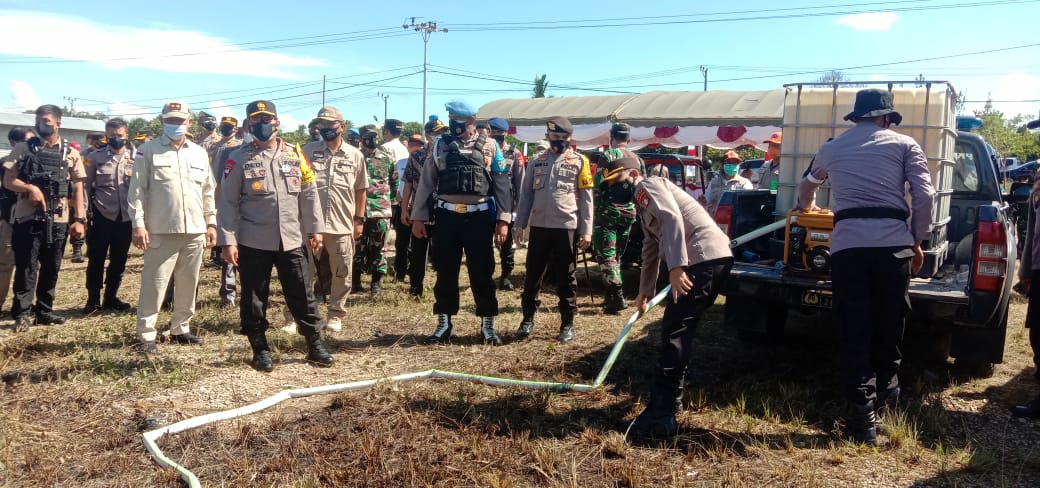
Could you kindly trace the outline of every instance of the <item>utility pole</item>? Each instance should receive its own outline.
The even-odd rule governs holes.
[[[73,114],[75,113],[75,101],[78,99],[65,96],[63,96],[63,99],[67,101],[69,104],[69,109],[68,111]]]
[[[410,22],[402,25],[405,30],[410,28],[421,33],[424,42],[423,77],[423,86],[422,123],[426,123],[427,93],[428,61],[428,43],[431,35],[435,32],[439,32],[448,33],[448,28],[439,28],[436,21],[423,22],[416,24],[417,17],[411,17]]]
[[[384,124],[386,123],[387,115],[388,114],[387,109],[388,100],[390,96],[388,95],[390,94],[385,94],[379,93],[378,96],[383,99],[384,103]]]
[[[707,83],[708,67],[702,65],[699,68],[703,76],[703,91],[707,91]]]

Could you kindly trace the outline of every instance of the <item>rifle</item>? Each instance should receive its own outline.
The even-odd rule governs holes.
[[[45,228],[45,244],[49,245],[53,244],[53,225],[55,216],[61,217],[63,214],[63,209],[60,204],[59,187],[59,182],[55,180],[50,172],[46,170],[36,158],[31,158],[32,166],[30,167],[29,176],[30,183],[39,188],[44,192],[46,208],[42,216],[37,219],[43,221]]]

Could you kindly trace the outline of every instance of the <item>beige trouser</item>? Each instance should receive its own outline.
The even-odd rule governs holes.
[[[7,221],[0,220],[0,308],[4,307],[11,289],[11,284],[15,263],[12,241],[13,227],[11,223]]]
[[[155,328],[161,299],[164,296],[172,274],[176,285],[170,329],[171,334],[181,334],[189,332],[189,324],[195,312],[195,294],[199,278],[200,269],[205,252],[205,234],[149,234],[149,246],[144,253],[144,263],[141,275],[141,284],[137,315],[137,333],[142,343],[155,341],[157,332]]]
[[[323,234],[323,242],[329,257],[329,266],[331,270],[331,286],[328,311],[328,318],[343,318],[346,314],[345,309],[346,299],[351,290],[351,273],[355,242],[352,235],[345,235]]]

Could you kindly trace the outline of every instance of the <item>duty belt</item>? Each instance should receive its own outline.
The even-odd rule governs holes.
[[[452,211],[459,214],[488,210],[490,206],[489,202],[485,202],[477,204],[452,203],[442,200],[437,200],[436,207]]]
[[[861,207],[845,209],[835,212],[834,219],[834,224],[846,219],[882,219],[907,220],[910,215],[906,210],[886,207]]]

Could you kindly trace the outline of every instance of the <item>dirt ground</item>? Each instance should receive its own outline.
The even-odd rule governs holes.
[[[828,316],[792,318],[783,344],[743,344],[721,324],[723,297],[702,322],[680,420],[681,434],[669,443],[632,444],[616,428],[617,421],[639,414],[655,359],[661,309],[640,321],[603,387],[591,393],[555,393],[441,380],[379,385],[371,390],[293,400],[254,415],[163,438],[160,443],[167,456],[194,471],[205,486],[907,486],[1040,487],[1040,422],[1011,418],[1007,408],[1039,393],[1023,323],[1026,306],[1017,298],[1011,307],[1005,359],[988,377],[968,374],[943,361],[927,360],[927,340],[908,340],[904,377],[906,403],[896,415],[888,416],[883,446],[873,449],[838,441],[840,402],[836,373],[839,362]],[[596,376],[626,317],[601,314],[601,287],[594,269],[590,286],[580,267],[578,340],[565,346],[556,343],[555,295],[546,292],[533,337],[524,343],[510,340],[519,320],[519,291],[501,292],[498,326],[508,344],[498,348],[482,344],[468,288],[462,290],[463,311],[455,320],[457,338],[449,345],[423,346],[421,339],[433,331],[431,270],[424,299],[409,299],[406,284],[387,281],[384,296],[354,295],[344,330],[328,337],[337,361],[333,368],[321,369],[305,364],[302,339],[279,331],[283,301],[279,293],[271,300],[269,336],[275,349],[275,372],[266,375],[250,370],[248,341],[237,333],[237,312],[218,309],[217,270],[204,269],[195,324],[206,343],[195,347],[161,344],[159,356],[147,358],[136,351],[133,314],[82,316],[84,265],[64,262],[56,308],[74,318],[64,325],[38,327],[16,334],[8,317],[0,321],[0,486],[179,486],[177,473],[155,466],[141,443],[142,431],[194,416],[241,406],[290,388],[349,382],[434,368],[523,379],[589,383]],[[121,298],[135,303],[141,260],[132,256]],[[636,283],[636,271],[627,271],[627,282]],[[522,264],[513,282],[523,282]]]

